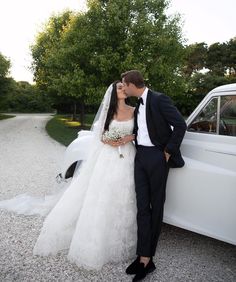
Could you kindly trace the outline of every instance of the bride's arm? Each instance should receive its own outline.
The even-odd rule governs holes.
[[[129,142],[133,141],[135,139],[135,135],[133,134],[129,135],[127,135],[122,138],[118,139],[120,140],[114,141],[110,141],[100,140],[105,144],[107,144],[115,147],[118,146],[124,145]]]
[[[119,141],[122,139],[116,140],[118,141],[106,140],[104,139],[102,135],[101,141],[102,143],[107,144],[111,146],[115,146],[114,147],[122,145],[123,144]]]
[[[121,146],[122,145],[123,145],[134,140],[135,139],[135,135],[133,134],[129,135],[127,135],[120,139]]]
[[[108,141],[100,140],[105,144],[107,144],[115,147],[118,146],[122,145],[123,144],[119,141]]]

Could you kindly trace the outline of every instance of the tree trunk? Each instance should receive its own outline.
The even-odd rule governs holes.
[[[76,114],[77,108],[76,101],[73,101],[73,108],[72,121],[76,121],[77,119],[76,118]]]
[[[80,120],[81,126],[84,126],[85,116],[85,105],[83,100],[81,100],[80,103]]]

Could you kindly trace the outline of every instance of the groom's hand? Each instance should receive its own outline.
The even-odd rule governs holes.
[[[165,151],[164,152],[166,160],[167,163],[171,155]]]

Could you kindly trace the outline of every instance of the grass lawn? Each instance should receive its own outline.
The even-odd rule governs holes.
[[[85,126],[82,128],[79,123],[74,122],[70,122],[71,118],[71,116],[67,115],[54,115],[52,119],[47,122],[46,126],[46,130],[50,137],[51,137],[60,143],[66,146],[68,146],[77,136],[78,132],[82,129],[87,129],[89,130],[93,121],[95,114],[88,114],[86,115],[85,116]]]
[[[1,114],[0,112],[0,120],[11,118],[15,117],[15,115],[12,115],[8,114],[10,115],[6,114]]]

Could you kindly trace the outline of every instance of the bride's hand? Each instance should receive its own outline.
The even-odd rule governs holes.
[[[121,145],[123,145],[134,140],[135,138],[133,134],[129,135],[127,135],[120,139]]]
[[[123,144],[120,142],[120,139],[116,141],[109,141],[111,140],[107,141],[102,140],[103,143],[106,144],[111,145],[109,146],[117,147]]]

